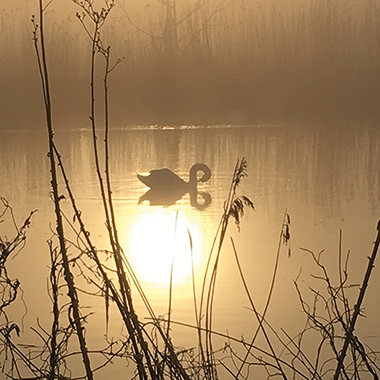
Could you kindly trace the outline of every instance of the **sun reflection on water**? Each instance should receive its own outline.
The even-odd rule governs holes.
[[[186,216],[184,211],[177,211],[172,209],[159,208],[155,209],[150,209],[143,213],[136,216],[136,218],[132,223],[129,233],[129,252],[131,256],[132,264],[137,275],[146,281],[158,283],[169,283],[171,274],[171,269],[173,265],[173,274],[172,281],[175,283],[180,283],[188,281],[191,277],[192,273],[192,264],[195,268],[199,260],[200,235],[196,224],[190,222]]]

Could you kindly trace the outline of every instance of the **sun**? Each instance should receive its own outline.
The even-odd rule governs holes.
[[[160,283],[169,283],[172,274],[172,282],[177,283],[184,282],[191,278],[192,273],[192,269],[198,261],[199,255],[199,237],[196,226],[187,219],[184,212],[167,209],[149,209],[151,210],[137,216],[130,229],[129,248],[133,269],[138,277],[142,277],[146,281]]]

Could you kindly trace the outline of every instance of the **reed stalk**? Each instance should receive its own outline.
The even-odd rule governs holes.
[[[239,262],[237,252],[233,240],[231,240],[235,257],[238,267],[241,279],[242,279],[246,293],[250,301],[254,313],[258,321],[258,326],[251,340],[251,345],[253,345],[257,337],[260,330],[261,330],[270,349],[277,363],[280,372],[284,379],[286,379],[286,375],[283,371],[275,353],[274,348],[263,325],[270,303],[273,293],[278,270],[281,246],[284,243],[288,244],[290,237],[290,216],[285,212],[281,228],[278,244],[273,272],[270,286],[263,312],[259,314],[254,304],[247,285],[245,281],[242,269]],[[238,379],[250,353],[248,349],[236,375]],[[289,257],[290,255],[290,247],[289,249]]]
[[[369,259],[368,264],[360,289],[357,300],[355,304],[354,310],[349,322],[347,330],[345,332],[345,337],[342,349],[341,349],[338,357],[337,358],[338,363],[334,375],[334,380],[338,380],[344,367],[344,361],[346,357],[347,351],[349,347],[353,342],[354,338],[353,334],[356,326],[357,321],[361,311],[361,307],[369,284],[369,282],[377,255],[380,243],[380,219],[377,228],[377,234],[376,238],[371,255],[368,259]],[[379,378],[371,369],[374,379]]]
[[[58,337],[60,313],[58,299],[58,293],[59,287],[57,275],[58,260],[56,252],[52,246],[52,244],[50,241],[49,246],[51,262],[50,280],[51,286],[51,296],[53,307],[52,311],[53,315],[53,319],[51,328],[50,351],[50,371],[48,379],[52,380],[56,379],[59,375],[59,360]]]
[[[125,317],[126,325],[134,348],[139,376],[141,380],[147,379],[143,358],[145,358],[150,376],[155,378],[155,371],[150,361],[151,359],[149,351],[143,338],[141,328],[134,310],[130,289],[124,269],[121,256],[121,249],[118,239],[115,219],[112,202],[112,193],[110,181],[109,166],[108,133],[109,128],[108,107],[108,76],[110,72],[109,66],[110,48],[103,48],[100,36],[100,31],[114,5],[114,1],[106,1],[106,8],[102,8],[99,12],[94,9],[92,1],[80,2],[75,0],[73,1],[83,9],[83,15],[76,14],[90,38],[91,42],[90,87],[90,106],[91,112],[90,117],[93,140],[94,156],[96,169],[106,221],[106,226],[116,266],[122,300],[123,304],[127,311]],[[106,156],[105,160],[106,170],[106,186],[104,183],[101,172],[97,140],[95,89],[95,64],[96,54],[99,50],[105,59],[104,86],[105,130],[105,137],[104,139]],[[85,17],[89,17],[93,26],[92,33],[85,23]],[[107,193],[109,202],[107,204]]]
[[[232,216],[239,229],[240,225],[240,218],[244,215],[245,207],[254,208],[252,201],[246,196],[236,197],[236,191],[243,178],[247,176],[247,161],[243,158],[237,161],[233,174],[227,198],[225,202],[223,215],[222,216],[216,233],[213,242],[208,259],[202,285],[200,303],[198,321],[197,325],[202,327],[203,312],[205,312],[205,342],[204,347],[202,342],[201,329],[198,328],[199,346],[204,364],[205,375],[206,379],[216,379],[217,377],[214,355],[214,351],[212,343],[212,332],[213,306],[218,267],[220,256],[230,219]],[[208,279],[210,266],[216,241],[219,240],[212,268],[209,281]],[[203,307],[204,297],[206,297],[205,311],[203,311]]]
[[[81,322],[81,318],[79,308],[79,300],[75,286],[74,278],[71,272],[66,244],[60,204],[61,198],[59,193],[54,148],[54,135],[52,117],[52,108],[50,96],[50,85],[48,73],[48,66],[46,52],[44,30],[44,12],[51,2],[44,7],[42,1],[43,0],[39,0],[39,27],[34,22],[34,29],[33,40],[38,62],[42,87],[46,116],[46,120],[49,142],[49,153],[51,180],[52,194],[54,205],[56,220],[56,226],[58,239],[63,262],[64,271],[64,275],[68,288],[68,293],[71,303],[75,326],[86,374],[88,380],[92,380],[93,376],[86,341],[84,334],[84,328]],[[37,33],[39,30],[39,40]]]

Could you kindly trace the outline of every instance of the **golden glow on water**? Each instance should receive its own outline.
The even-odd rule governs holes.
[[[179,283],[191,280],[192,270],[192,259],[195,267],[199,259],[199,235],[196,225],[188,220],[183,211],[179,211],[159,208],[160,209],[150,209],[146,212],[136,216],[130,229],[129,250],[131,257],[133,267],[138,277],[142,277],[146,281],[160,283],[169,283],[171,274],[171,269],[173,264],[173,283]]]

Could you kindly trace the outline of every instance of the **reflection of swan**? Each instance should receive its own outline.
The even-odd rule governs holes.
[[[177,200],[181,199],[182,197],[185,193],[181,191],[180,192],[168,191],[164,192],[155,190],[156,189],[150,189],[140,197],[138,202],[139,204],[145,201],[145,200],[149,201],[151,206],[156,206],[158,205],[167,206],[175,204]]]
[[[182,198],[185,192],[172,190],[168,191],[159,191],[154,189],[150,189],[140,197],[138,203],[139,204],[145,201],[149,201],[151,206],[167,206],[174,205],[178,200]],[[199,192],[195,189],[189,192],[190,196],[190,205],[198,209],[202,210],[208,207],[211,203],[212,199],[210,194],[206,192]]]
[[[208,166],[202,163],[197,163],[191,167],[189,175],[189,181],[187,182],[185,181],[176,174],[167,168],[149,171],[151,172],[146,176],[140,174],[136,174],[139,180],[152,189],[159,191],[163,191],[174,190],[186,192],[190,191],[196,187],[198,182],[205,182],[210,179],[211,175],[211,171]],[[199,171],[203,172],[203,176],[199,180],[197,177],[198,170]]]
[[[190,200],[191,206],[192,206],[200,210],[202,210],[206,208],[210,205],[212,200],[211,195],[207,192],[199,192],[196,190],[192,192],[190,192]],[[199,196],[204,200],[201,203]]]
[[[203,192],[198,192],[197,187],[197,182],[206,182],[211,176],[211,171],[208,166],[202,163],[197,163],[191,167],[189,175],[189,181],[187,182],[182,179],[176,174],[167,168],[150,171],[147,176],[137,174],[138,179],[150,188],[146,193],[141,196],[138,203],[140,203],[146,200],[150,202],[150,205],[162,205],[166,206],[175,204],[177,200],[181,199],[186,193],[190,193],[190,202],[192,206],[198,209],[205,209],[211,202],[211,197],[209,193]],[[203,171],[203,175],[198,180],[197,173]]]

